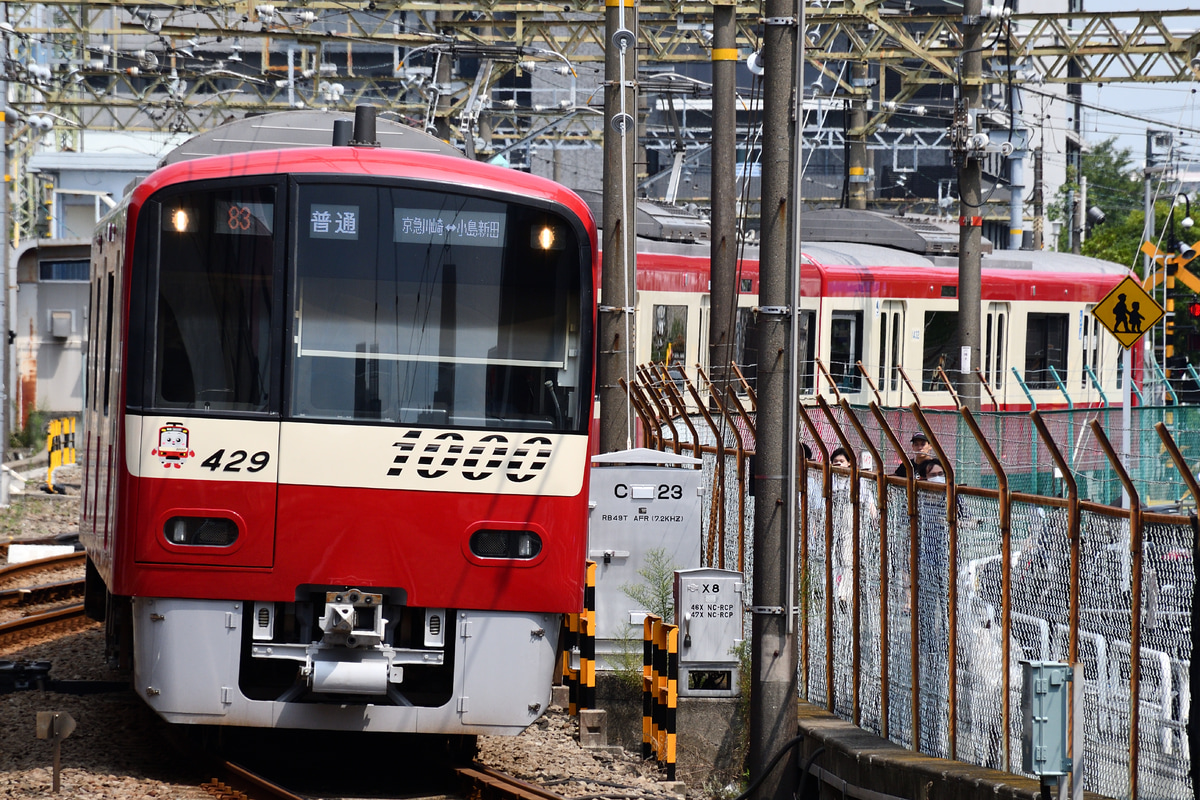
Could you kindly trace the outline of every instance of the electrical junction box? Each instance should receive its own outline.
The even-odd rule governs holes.
[[[744,576],[739,572],[708,567],[676,571],[674,596],[679,638],[679,664],[678,695],[683,696],[708,697],[730,697],[739,695],[739,661],[733,650],[743,639],[744,591]]]
[[[701,459],[640,448],[592,457],[590,480],[590,505],[588,559],[596,563],[596,667],[605,670],[642,664],[642,621],[651,610],[633,597],[660,594],[666,599],[675,570],[700,567],[701,539]],[[643,576],[649,555],[662,551],[662,585],[652,587]]]
[[[1074,673],[1071,665],[1059,662],[1022,661],[1022,685],[1021,706],[1023,722],[1022,733],[1022,768],[1024,772],[1040,776],[1056,776],[1070,774],[1072,763],[1068,755],[1069,708],[1071,704]]]

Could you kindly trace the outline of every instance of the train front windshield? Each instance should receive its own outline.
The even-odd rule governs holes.
[[[289,220],[274,215],[270,192],[216,190],[193,193],[164,202],[159,258],[158,353],[151,406],[212,412],[283,412],[292,418],[477,428],[586,432],[589,348],[579,345],[591,320],[583,316],[584,304],[590,302],[581,236],[567,219],[541,207],[394,185],[352,184],[311,179],[292,185]],[[279,310],[270,286],[272,239],[285,224],[290,229],[283,261],[287,277],[288,335],[279,358],[261,334],[266,321]],[[211,232],[230,215],[229,207],[250,207],[248,233]],[[216,398],[199,394],[214,379],[180,372],[216,369],[226,392]],[[284,400],[266,398],[268,369],[281,369]],[[177,207],[187,207],[199,220],[178,232],[169,220]],[[179,325],[176,318],[223,318],[221,323]],[[161,358],[171,348],[204,357]],[[198,308],[214,296],[222,302]]]

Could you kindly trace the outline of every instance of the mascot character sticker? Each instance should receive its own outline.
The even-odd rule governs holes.
[[[151,455],[157,455],[165,468],[180,468],[187,459],[195,456],[195,452],[189,449],[189,434],[188,429],[177,423],[168,423],[160,428],[159,435],[158,447],[152,450]]]

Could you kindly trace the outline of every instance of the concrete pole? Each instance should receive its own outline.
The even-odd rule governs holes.
[[[957,383],[958,394],[964,405],[976,414],[980,412],[980,384],[971,371],[980,365],[981,325],[981,301],[982,193],[982,169],[980,160],[965,155],[959,159],[958,177],[960,196],[959,295],[958,332],[961,367]],[[976,131],[974,116],[970,113],[981,108],[982,50],[982,0],[965,0],[963,11],[964,29],[962,67],[963,71],[963,99],[971,126],[970,134]]]
[[[0,243],[0,324],[0,406],[0,465],[7,462],[7,445],[11,425],[8,412],[10,399],[9,387],[10,349],[8,333],[10,329],[9,310],[9,297],[12,219],[11,191],[13,184],[10,174],[12,155],[9,145],[11,121],[8,117],[8,83],[0,80],[0,131],[3,135],[3,164],[0,168],[3,176],[3,200],[0,204],[0,229],[3,233]],[[0,470],[0,507],[7,507],[10,501],[8,473]],[[5,56],[8,56],[8,39],[6,35],[3,39]]]
[[[848,203],[848,209],[863,210],[867,209],[868,161],[867,139],[865,129],[867,119],[866,100],[869,95],[868,79],[870,70],[866,61],[854,63],[852,67],[852,86],[855,90],[852,96],[849,123]]]
[[[1009,158],[1010,182],[1010,232],[1009,249],[1016,250],[1021,249],[1023,242],[1023,213],[1024,172],[1025,150],[1018,150]]]
[[[798,95],[803,76],[797,74],[795,59],[799,8],[796,0],[766,0],[762,54],[764,68],[761,206],[760,285],[759,298],[758,435],[755,482],[754,549],[749,763],[751,780],[763,780],[754,798],[792,799],[797,787],[797,761],[795,748],[768,774],[766,767],[798,733],[798,655],[794,619],[795,600],[790,592],[796,554],[788,546],[793,538],[788,517],[798,486],[787,476],[794,471],[786,456],[795,447],[789,441],[797,396],[789,393],[791,359],[800,355],[789,351],[792,328],[792,281],[798,279],[798,257],[789,260],[789,223],[796,204],[788,202],[793,179],[792,114],[800,114]]]
[[[1033,250],[1040,251],[1043,247],[1044,220],[1043,193],[1043,151],[1039,146],[1034,153],[1034,186],[1033,201],[1034,209]]]
[[[602,230],[603,269],[599,321],[600,350],[598,369],[598,386],[601,411],[599,449],[604,454],[633,446],[633,417],[627,397],[618,383],[619,378],[631,383],[635,364],[633,307],[636,300],[636,133],[637,95],[635,86],[637,26],[635,0],[608,0],[606,8],[604,143]]]
[[[1024,174],[1027,136],[1022,135],[1019,148],[1015,150],[1009,158],[1010,208],[1010,236],[1009,249],[1020,250],[1023,244],[1024,188]],[[1013,84],[1010,95],[1010,116],[1013,123],[1009,130],[1020,130],[1024,134],[1022,119],[1022,106],[1019,86]],[[1009,69],[1013,68],[1010,64]]]
[[[736,218],[736,68],[738,57],[736,45],[735,5],[724,0],[713,4],[712,69],[713,73],[712,130],[711,227],[710,261],[711,265],[709,362],[711,378],[723,397],[730,373],[729,365],[735,356],[734,341],[738,289],[736,270],[737,243]]]
[[[450,116],[451,100],[450,86],[452,78],[453,54],[447,50],[437,53],[433,78],[437,99],[434,109],[433,132],[438,138],[448,142],[451,138]],[[453,34],[453,28],[443,27],[454,18],[452,12],[440,11],[435,14],[435,22],[438,26],[439,32]],[[464,132],[464,137],[469,136],[469,132]]]
[[[1087,179],[1081,174],[1078,180],[1079,186],[1072,224],[1075,231],[1072,252],[1076,254],[1081,254],[1082,243],[1086,238]]]

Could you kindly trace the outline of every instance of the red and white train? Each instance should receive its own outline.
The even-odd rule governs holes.
[[[374,118],[362,113],[349,146],[329,146],[332,115],[289,113],[247,119],[184,144],[103,220],[94,236],[81,533],[88,554],[86,607],[106,623],[109,656],[131,668],[135,689],[160,716],[177,723],[450,734],[465,744],[473,735],[518,733],[546,709],[555,672],[561,615],[583,607],[589,444],[593,399],[596,234],[588,208],[576,195],[549,181],[458,157],[432,137],[379,123],[377,148]]]
[[[939,365],[953,382],[960,372],[960,348],[957,342],[958,272],[956,252],[957,233],[948,234],[929,224],[860,211],[833,210],[804,212],[801,323],[806,352],[802,355],[804,392],[834,394],[831,381],[851,403],[912,404],[915,390],[923,407],[954,407],[955,402],[938,370]],[[983,409],[1028,410],[1032,401],[1044,410],[1068,405],[1050,367],[1054,367],[1075,407],[1120,401],[1120,346],[1102,327],[1090,312],[1131,271],[1114,263],[1071,254],[1025,251],[997,251],[983,255],[981,312],[983,353],[975,358],[992,394],[982,391]],[[696,362],[708,369],[710,271],[707,223],[643,203],[639,217],[637,363],[667,361],[690,369]],[[736,319],[726,323],[734,332],[735,360],[750,379],[756,366],[757,247],[747,246],[739,262]],[[1135,377],[1142,362],[1135,357]],[[870,380],[856,366],[860,361]]]

